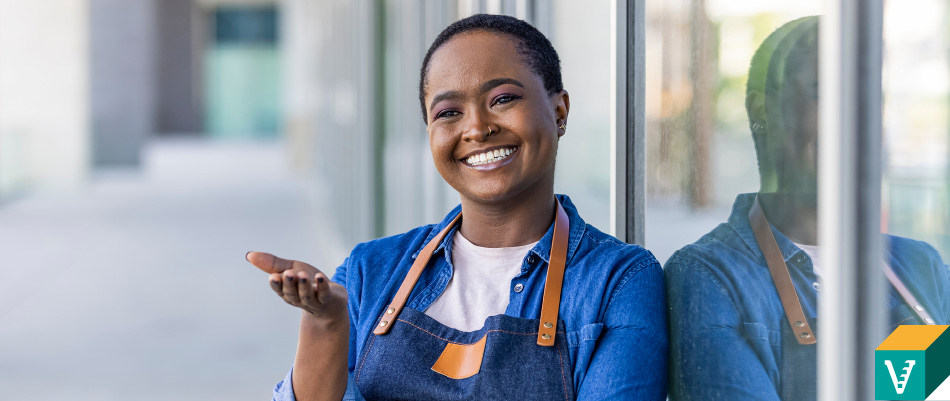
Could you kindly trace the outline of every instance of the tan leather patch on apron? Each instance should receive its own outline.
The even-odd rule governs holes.
[[[487,336],[487,334],[476,343],[467,345],[463,344],[448,343],[440,356],[431,369],[436,372],[453,379],[463,379],[471,377],[479,372],[484,353]]]

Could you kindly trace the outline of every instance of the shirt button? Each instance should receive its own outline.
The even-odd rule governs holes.
[[[530,255],[527,259],[527,263],[530,264],[534,264],[536,261],[537,260],[535,256],[534,255]]]
[[[812,286],[815,291],[819,291],[821,290],[821,286],[819,282],[814,282],[813,281]]]
[[[516,293],[519,293],[523,291],[524,287],[522,284],[519,283],[515,285],[513,289]]]

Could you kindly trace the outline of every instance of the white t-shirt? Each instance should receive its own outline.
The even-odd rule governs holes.
[[[487,248],[476,246],[462,236],[457,230],[453,239],[452,259],[454,270],[453,275],[444,291],[423,313],[447,326],[462,331],[474,331],[483,327],[486,318],[493,315],[504,314],[508,306],[512,279],[520,274],[524,257],[538,242],[522,246],[502,248]]]

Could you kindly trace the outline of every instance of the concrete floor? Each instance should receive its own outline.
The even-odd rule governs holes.
[[[262,250],[324,266],[335,266],[346,253],[333,245],[333,232],[320,232],[322,198],[328,195],[310,180],[295,178],[288,171],[283,147],[273,143],[215,143],[176,141],[149,145],[144,167],[136,172],[100,172],[88,187],[76,192],[37,194],[0,204],[0,400],[269,400],[272,386],[282,378],[293,361],[299,312],[279,300],[267,286],[266,275],[244,261],[247,250]]]

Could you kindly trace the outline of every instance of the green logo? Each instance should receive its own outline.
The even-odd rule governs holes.
[[[875,351],[875,398],[879,400],[925,400],[950,374],[950,326],[942,325],[900,325]]]

